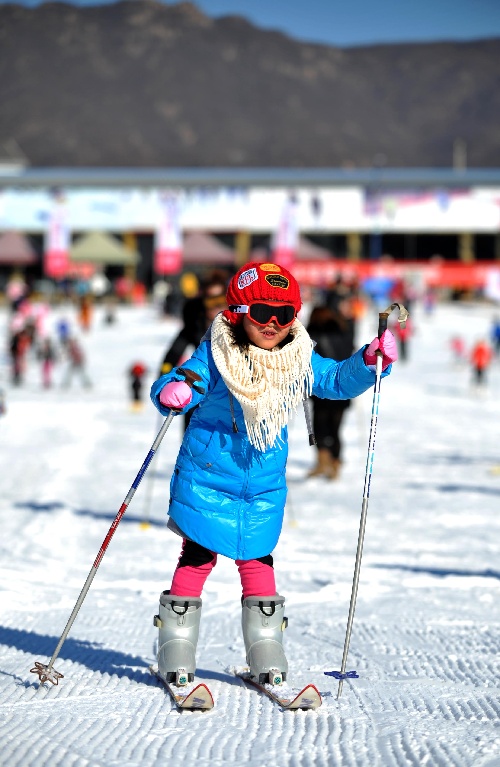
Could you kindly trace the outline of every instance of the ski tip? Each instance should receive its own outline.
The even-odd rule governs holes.
[[[211,710],[215,704],[210,690],[203,682],[196,686],[185,699],[181,705],[182,708],[189,708],[195,710]]]
[[[303,688],[291,703],[284,707],[291,710],[298,709],[313,710],[319,708],[322,704],[322,698],[320,693],[314,684],[310,684]]]
[[[190,683],[188,692],[182,688],[168,683],[159,673],[157,665],[154,664],[149,666],[150,673],[157,678],[168,691],[176,706],[180,709],[206,711],[211,710],[214,706],[214,700],[211,692],[205,683],[198,683],[193,688],[193,683]]]
[[[319,708],[322,704],[322,698],[320,693],[314,684],[309,684],[297,692],[297,689],[290,688],[288,684],[281,686],[262,685],[250,676],[250,672],[247,668],[246,670],[237,672],[236,675],[249,685],[253,687],[266,695],[276,703],[284,710],[313,710]]]

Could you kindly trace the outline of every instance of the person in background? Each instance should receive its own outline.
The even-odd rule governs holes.
[[[141,362],[135,362],[129,369],[128,374],[129,374],[131,393],[131,405],[133,410],[141,410],[143,406],[142,396],[143,384],[144,378],[147,372],[146,366]]]
[[[89,331],[91,327],[93,308],[91,295],[89,293],[85,293],[79,298],[78,321],[82,330],[85,332]]]
[[[57,320],[56,327],[56,331],[59,343],[63,348],[67,345],[68,339],[70,335],[70,323],[67,317],[62,316]]]
[[[322,476],[328,479],[338,479],[342,455],[341,426],[345,413],[350,404],[350,400],[324,399],[313,396],[313,427],[317,445],[317,464],[308,472],[309,477]],[[354,348],[354,320],[341,313],[340,308],[346,301],[337,303],[338,309],[334,310],[324,305],[315,306],[311,313],[307,329],[312,340],[316,342],[315,351],[321,356],[339,361],[344,360],[352,355]]]
[[[484,386],[485,382],[486,371],[491,363],[493,355],[490,347],[485,340],[481,339],[474,344],[471,353],[471,360],[473,371],[473,384],[478,387]]]
[[[86,362],[84,352],[78,340],[74,337],[69,337],[66,347],[66,353],[68,360],[68,366],[63,380],[61,386],[67,389],[70,385],[74,374],[79,375],[83,388],[90,388],[92,384],[86,370]]]
[[[11,381],[14,386],[18,386],[22,385],[26,368],[26,356],[31,344],[31,339],[29,333],[24,325],[19,326],[15,325],[11,331],[9,345],[9,349],[11,360]]]
[[[424,311],[426,315],[431,316],[434,312],[436,308],[437,302],[437,296],[436,289],[430,287],[425,290],[423,298],[423,303]]]
[[[37,354],[38,357],[41,362],[42,374],[42,382],[44,388],[50,388],[52,385],[52,377],[53,369],[57,359],[57,353],[53,342],[50,337],[45,337],[40,343]]]
[[[17,312],[20,305],[26,298],[28,295],[28,287],[23,276],[20,272],[16,272],[9,277],[5,290],[5,293],[13,313]]]
[[[116,315],[116,298],[113,294],[108,294],[104,300],[104,306],[105,308],[103,320],[104,324],[109,325],[115,324],[117,318]]]
[[[400,323],[397,323],[391,328],[398,342],[399,356],[402,362],[406,362],[408,360],[409,350],[409,341],[413,333],[413,327],[411,319],[407,318],[404,328]]]
[[[454,335],[450,340],[450,344],[453,356],[454,362],[457,364],[463,364],[466,360],[466,350],[464,338],[458,335]]]
[[[198,407],[184,436],[170,484],[169,528],[182,537],[182,548],[170,589],[161,593],[159,614],[154,620],[159,629],[158,676],[173,684],[181,672],[192,682],[196,668],[196,650],[202,605],[201,592],[220,554],[236,561],[242,588],[242,624],[246,655],[251,677],[262,683],[286,678],[288,663],[283,649],[284,609],[285,599],[276,590],[272,553],[280,537],[287,491],[286,476],[289,419],[310,393],[322,398],[350,399],[374,386],[376,354],[380,350],[384,377],[397,357],[396,342],[389,329],[341,363],[319,356],[303,324],[296,318],[302,304],[299,284],[288,270],[274,263],[246,263],[231,280],[226,293],[227,309],[216,316],[209,331],[188,361],[159,378],[151,388],[151,399],[163,417]]]
[[[226,299],[226,291],[228,276],[224,271],[217,270],[212,272],[202,281],[199,295],[185,301],[182,314],[183,324],[178,334],[166,352],[159,371],[160,376],[170,372],[175,366],[179,364],[186,350],[190,346],[195,348],[199,345],[209,326],[218,313],[227,308]],[[186,429],[194,411],[190,410],[184,415],[184,429]]]

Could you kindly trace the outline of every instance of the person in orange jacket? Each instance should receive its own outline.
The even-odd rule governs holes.
[[[474,383],[478,386],[483,385],[485,381],[485,373],[492,360],[492,350],[485,340],[479,340],[473,347],[471,354],[471,358],[474,374]]]

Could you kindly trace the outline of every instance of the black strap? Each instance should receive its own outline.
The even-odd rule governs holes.
[[[183,607],[182,607],[181,603],[173,602],[171,603],[173,612],[181,616],[186,614],[188,610],[189,606],[189,601],[185,601]],[[175,608],[180,607],[179,611]]]
[[[234,433],[238,433],[238,429],[235,417],[234,406],[234,401],[232,393],[228,390],[230,408],[232,423],[232,428]]]
[[[268,617],[270,617],[274,615],[276,610],[276,604],[275,602],[271,602],[268,604],[266,604],[266,609],[272,610],[269,613],[265,611],[264,607],[264,603],[263,601],[259,601],[259,608],[263,614],[267,616]]]

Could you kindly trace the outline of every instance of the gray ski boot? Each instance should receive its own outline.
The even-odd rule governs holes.
[[[284,597],[277,595],[268,597],[248,597],[242,601],[242,623],[246,654],[246,660],[250,667],[251,677],[260,684],[269,683],[275,685],[281,684],[286,679],[288,665],[283,648],[283,632],[289,622],[284,615]]]
[[[169,683],[179,686],[184,686],[193,681],[196,668],[196,649],[198,640],[202,601],[200,598],[171,596],[169,591],[165,591],[160,595],[159,615],[154,616],[154,625],[159,628],[158,658],[158,674]]]

